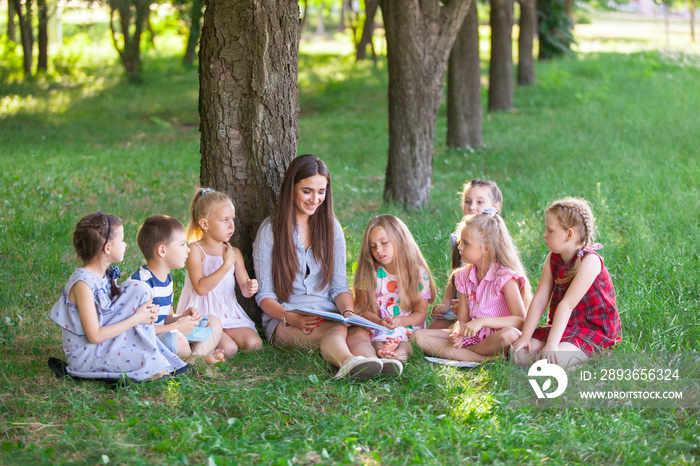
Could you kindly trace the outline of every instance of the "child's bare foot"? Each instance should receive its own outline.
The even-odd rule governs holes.
[[[144,381],[148,382],[157,380],[161,378],[167,374],[167,371],[164,369],[159,372],[155,374]]]
[[[377,350],[377,354],[379,358],[387,358],[398,359],[398,354],[394,351],[398,348],[400,341],[399,337],[394,339],[388,339],[381,348]]]
[[[202,360],[208,364],[212,365],[225,360],[224,351],[221,349],[215,349],[211,354],[206,356],[202,357]]]

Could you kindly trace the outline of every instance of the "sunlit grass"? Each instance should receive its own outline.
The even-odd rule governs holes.
[[[179,55],[148,49],[142,87],[127,86],[115,61],[86,78],[11,84],[0,96],[0,310],[0,462],[11,464],[73,462],[100,463],[332,464],[579,463],[693,463],[699,452],[698,422],[693,412],[618,409],[614,411],[512,409],[507,396],[508,366],[501,360],[467,371],[431,365],[415,353],[402,378],[364,382],[331,380],[332,370],[314,351],[285,351],[267,345],[259,354],[240,354],[212,372],[172,382],[112,391],[99,384],[56,380],[46,367],[46,357],[60,355],[60,333],[45,317],[77,262],[71,246],[71,231],[80,216],[99,209],[116,213],[124,220],[128,248],[121,271],[131,272],[143,262],[135,240],[139,224],[151,213],[165,213],[186,221],[189,201],[199,173],[197,70],[183,70]],[[674,53],[596,54],[538,64],[536,85],[517,89],[515,112],[484,115],[485,148],[472,152],[445,149],[445,113],[442,107],[436,133],[432,201],[426,209],[415,213],[382,202],[387,143],[386,60],[356,64],[351,56],[335,55],[336,45],[325,44],[312,50],[302,43],[299,78],[301,103],[299,153],[316,153],[328,163],[333,177],[336,215],[345,228],[349,268],[355,262],[366,222],[379,212],[400,215],[416,237],[441,288],[448,276],[448,236],[461,216],[457,193],[464,181],[476,177],[496,179],[504,192],[504,215],[531,278],[536,284],[546,252],[541,236],[544,208],[562,195],[585,196],[593,205],[605,260],[615,283],[623,326],[622,351],[699,350],[700,254],[697,130],[699,70],[693,57]],[[175,287],[181,290],[184,272],[174,271]]]

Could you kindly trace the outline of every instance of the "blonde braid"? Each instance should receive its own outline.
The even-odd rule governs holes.
[[[589,202],[583,199],[568,197],[554,202],[546,211],[555,215],[561,226],[565,229],[572,228],[578,235],[582,250],[594,244],[595,234],[595,220]],[[572,280],[581,265],[581,255],[579,255],[573,267],[566,273],[562,279],[556,279],[557,283],[565,284]]]

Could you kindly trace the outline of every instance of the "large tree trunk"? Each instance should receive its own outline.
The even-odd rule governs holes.
[[[48,8],[45,0],[37,0],[38,24],[38,57],[37,72],[48,72],[48,18],[49,20]]]
[[[12,0],[16,11],[18,15],[23,55],[23,69],[25,78],[32,77],[33,47],[32,13],[32,0],[25,0],[25,12],[22,14],[22,6],[20,0]]]
[[[386,33],[389,80],[389,152],[385,183],[384,197],[385,201],[394,201],[414,209],[425,206],[430,200],[435,125],[449,54],[459,29],[468,11],[471,0],[453,0],[443,4],[438,0],[380,0]]]
[[[491,14],[490,18],[491,30],[491,52],[489,82],[488,107],[490,111],[503,111],[512,109],[514,97],[513,74],[512,46],[513,0],[491,0]]]
[[[249,274],[253,274],[252,245],[260,223],[272,213],[286,168],[295,155],[298,136],[299,101],[297,79],[300,32],[298,0],[209,0],[205,11],[199,55],[200,93],[199,103],[201,142],[201,184],[228,193],[236,208],[236,229],[232,242],[242,251]],[[240,300],[241,304],[250,312],[255,306],[253,300]]]
[[[10,41],[16,42],[16,30],[15,19],[17,15],[15,6],[13,0],[9,0],[8,3],[7,31],[7,36]]]
[[[520,6],[519,32],[518,43],[518,85],[528,85],[533,83],[535,78],[533,46],[537,25],[536,0],[519,0]]]
[[[186,51],[182,62],[187,66],[193,66],[197,48],[199,42],[201,31],[201,21],[203,14],[204,0],[193,0],[190,16],[191,22]]]
[[[365,20],[363,25],[362,34],[359,42],[356,46],[356,61],[360,61],[366,59],[366,49],[369,44],[372,48],[373,59],[376,61],[376,55],[372,41],[374,32],[374,21],[379,4],[379,0],[366,0],[365,5]]]
[[[462,26],[450,53],[448,71],[447,122],[447,145],[454,148],[467,147],[479,147],[483,145],[482,126],[481,77],[480,64],[477,1],[472,1],[468,14]]]

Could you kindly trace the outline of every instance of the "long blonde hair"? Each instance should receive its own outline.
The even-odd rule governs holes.
[[[225,202],[233,203],[228,195],[220,191],[216,191],[212,189],[199,187],[196,191],[190,207],[190,220],[186,232],[187,241],[192,242],[199,241],[205,235],[199,224],[199,220],[203,218],[207,218],[218,204]]]
[[[424,269],[428,273],[430,292],[430,304],[434,301],[437,293],[435,284],[426,261],[421,251],[409,230],[401,220],[391,215],[380,215],[371,219],[366,228],[363,238],[355,276],[353,288],[355,300],[355,309],[358,314],[376,310],[376,292],[377,269],[380,265],[374,258],[369,247],[369,237],[372,230],[380,227],[384,229],[388,239],[394,250],[394,261],[398,283],[398,287],[402,308],[407,311],[415,309],[419,303],[424,291],[419,289],[421,280],[420,269]]]
[[[480,243],[490,245],[485,257],[491,264],[498,263],[524,277],[525,284],[521,289],[521,295],[527,309],[532,299],[532,293],[530,283],[507,227],[500,215],[488,213],[481,213],[465,216],[457,228],[458,237],[461,238],[463,231],[467,231],[468,237]]]
[[[556,201],[550,205],[546,212],[554,215],[560,225],[564,230],[573,229],[575,235],[574,239],[577,241],[581,251],[594,244],[596,231],[595,221],[590,204],[584,199],[567,197]],[[573,280],[581,265],[581,255],[576,254],[576,259],[572,267],[566,272],[562,278],[554,280],[558,284],[565,284]]]

